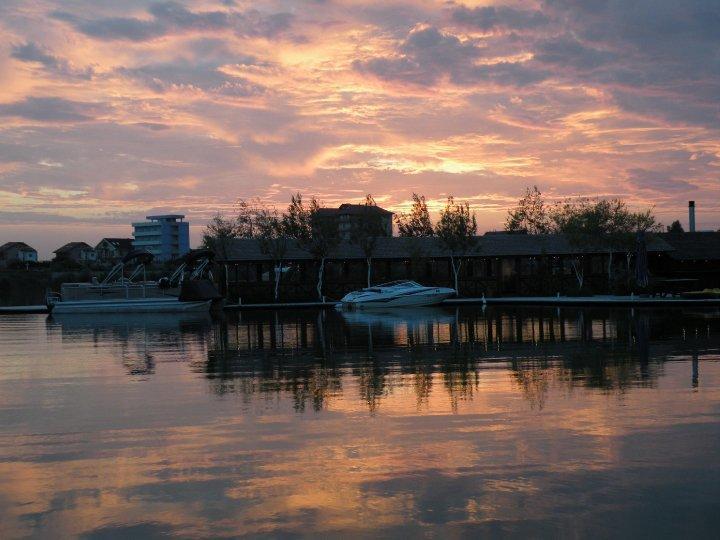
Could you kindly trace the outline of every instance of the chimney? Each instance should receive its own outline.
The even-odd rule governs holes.
[[[689,201],[688,203],[689,221],[689,232],[695,232],[695,201]]]

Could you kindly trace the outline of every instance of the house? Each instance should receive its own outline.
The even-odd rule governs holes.
[[[96,252],[91,246],[84,242],[70,242],[54,251],[56,261],[63,260],[73,261],[81,264],[85,264],[95,262],[97,258]]]
[[[5,267],[11,262],[18,261],[21,263],[32,263],[37,262],[38,258],[37,252],[35,249],[23,242],[8,242],[0,246],[0,266]]]
[[[353,230],[360,224],[363,219],[367,219],[368,216],[378,220],[381,229],[385,232],[384,236],[392,236],[392,224],[393,212],[389,211],[377,206],[370,206],[362,204],[350,204],[346,203],[337,208],[319,208],[316,219],[327,222],[328,221],[332,222],[338,229],[339,238],[344,241],[350,241],[351,239]]]
[[[95,247],[97,261],[105,263],[115,263],[130,252],[133,248],[132,244],[133,240],[132,238],[103,238]]]
[[[158,261],[168,261],[176,259],[187,253],[190,249],[189,244],[189,223],[184,221],[184,215],[174,214],[147,216],[148,221],[133,223],[133,238],[132,246],[136,249],[144,249],[153,254]]]
[[[694,284],[692,288],[697,290],[720,287],[720,232],[708,231],[693,231],[691,232],[673,232],[661,233],[657,235],[673,249],[649,268],[654,275],[675,280],[693,280]]]

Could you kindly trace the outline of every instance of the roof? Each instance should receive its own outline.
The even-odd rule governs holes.
[[[676,260],[720,260],[720,232],[704,231],[700,232],[660,233],[659,236],[674,249],[669,255]]]
[[[317,214],[324,217],[344,215],[361,215],[365,212],[370,211],[382,215],[393,215],[393,212],[387,210],[377,206],[370,206],[363,204],[356,204],[344,203],[338,208],[320,208],[317,210]]]
[[[391,215],[394,213],[378,206],[361,204],[357,204],[343,203],[337,210],[338,214],[355,215],[360,215],[365,212],[369,211],[384,215]]]
[[[164,215],[156,215],[146,216],[146,219],[150,220],[171,219],[184,219],[186,215],[176,214],[166,214]]]
[[[27,244],[23,242],[8,242],[0,246],[0,254],[5,252],[11,249],[17,249],[21,251],[37,251]]]
[[[582,249],[575,247],[562,235],[536,235],[495,233],[476,237],[476,246],[464,256],[491,257],[558,255],[570,255],[580,253],[604,253],[605,250],[588,246]],[[431,258],[447,257],[448,253],[436,237],[409,238],[405,237],[378,237],[373,257],[379,259],[405,259],[419,256]],[[261,251],[259,243],[256,239],[235,239],[228,251],[227,261],[262,261],[271,259]],[[359,246],[344,241],[328,255],[332,259],[364,259],[365,257]],[[295,241],[289,240],[285,260],[312,260],[311,254],[300,248]],[[670,252],[673,248],[656,235],[648,235],[647,247],[648,252]]]
[[[66,253],[75,249],[88,249],[92,250],[93,248],[85,242],[69,242],[52,252],[56,254],[61,254]]]
[[[98,244],[98,245],[104,241],[110,243],[115,247],[120,250],[132,250],[132,246],[133,238],[102,238]]]

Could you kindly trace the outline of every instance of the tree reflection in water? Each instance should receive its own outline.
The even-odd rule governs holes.
[[[621,396],[631,387],[655,386],[667,359],[717,345],[714,331],[720,322],[716,312],[693,314],[678,310],[517,308],[461,309],[425,308],[420,310],[352,313],[307,311],[243,312],[217,324],[203,369],[215,393],[237,393],[248,403],[254,395],[290,394],[296,410],[321,410],[355,386],[371,415],[379,412],[385,399],[403,387],[412,389],[418,409],[426,405],[440,383],[454,413],[462,401],[471,401],[481,388],[482,371],[500,363],[510,368],[512,380],[532,409],[543,409],[549,388],[591,387]],[[697,385],[698,363],[694,364],[693,385]]]

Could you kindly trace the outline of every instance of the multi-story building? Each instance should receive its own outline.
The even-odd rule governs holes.
[[[37,251],[33,248],[23,242],[8,242],[0,246],[0,267],[5,266],[12,262],[17,261],[21,263],[32,263],[37,262],[38,258]]]
[[[167,261],[175,259],[183,255],[189,251],[189,223],[184,220],[185,216],[177,214],[146,216],[147,221],[133,223],[133,248],[138,249],[144,249],[153,254],[158,261]]]
[[[360,225],[361,221],[368,218],[377,220],[378,228],[384,232],[380,236],[392,236],[392,221],[393,213],[377,206],[369,206],[362,204],[352,204],[346,203],[337,208],[321,208],[318,213],[317,219],[327,222],[332,222],[334,226],[337,226],[339,237],[346,242],[351,240],[354,229]]]

